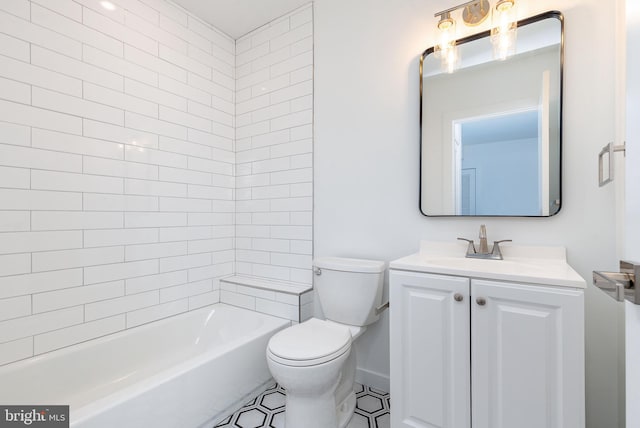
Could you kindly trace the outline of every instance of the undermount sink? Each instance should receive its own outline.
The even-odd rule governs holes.
[[[494,260],[466,258],[466,244],[459,242],[445,242],[421,241],[420,252],[391,262],[390,267],[396,269],[437,273],[452,275],[462,275],[470,277],[531,283],[584,288],[585,282],[568,264],[566,260],[566,250],[562,247],[545,247],[506,245],[502,248],[504,260]]]

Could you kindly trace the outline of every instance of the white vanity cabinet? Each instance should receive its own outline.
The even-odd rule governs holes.
[[[521,428],[563,428],[584,427],[584,302],[582,290],[481,280],[471,280],[471,309],[472,419],[474,428],[516,427]]]
[[[441,259],[435,267],[419,263],[412,271],[409,257],[391,263],[390,277],[391,413],[391,427],[399,428],[584,428],[584,281],[567,265],[572,280],[559,280],[557,285],[552,284],[553,276],[539,279],[541,283],[513,280],[523,276],[473,272],[456,260],[455,269],[443,268]],[[481,266],[502,261],[475,261],[470,264]]]
[[[469,279],[467,278],[390,270],[390,335],[391,365],[390,369],[392,406],[391,416],[393,428],[429,428],[434,427],[465,428],[470,426],[470,344]]]

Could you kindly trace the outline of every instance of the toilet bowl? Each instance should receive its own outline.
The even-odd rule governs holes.
[[[345,426],[347,421],[341,421],[336,410],[336,393],[342,380],[343,368],[351,353],[352,338],[349,329],[313,318],[303,323],[286,329],[272,338],[267,349],[267,362],[273,376],[286,390],[286,402],[285,427],[325,428]]]
[[[322,308],[329,319],[325,320],[314,318],[280,331],[271,338],[266,351],[268,366],[274,378],[286,391],[285,424],[286,428],[344,428],[348,423],[355,409],[356,400],[354,389],[356,363],[353,343],[364,331],[367,325],[378,320],[378,315],[374,308],[381,302],[382,279],[385,266],[384,262],[353,259],[323,258],[314,260],[314,266],[317,277],[316,284]]]

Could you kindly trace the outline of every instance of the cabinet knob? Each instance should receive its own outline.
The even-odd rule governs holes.
[[[476,299],[476,303],[481,306],[487,305],[486,304],[486,299],[482,297],[479,297]]]
[[[458,302],[460,302],[464,300],[464,296],[460,293],[456,293],[455,295],[454,293],[454,300]]]

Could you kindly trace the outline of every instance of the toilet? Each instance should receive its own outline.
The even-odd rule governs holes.
[[[313,263],[315,278],[314,285],[326,320],[314,318],[280,331],[271,338],[267,347],[267,360],[272,376],[286,391],[285,427],[290,428],[344,428],[353,414],[356,402],[354,387],[356,363],[353,343],[365,331],[366,326],[380,319],[376,308],[381,305],[385,262],[379,261],[330,257],[316,258]]]

